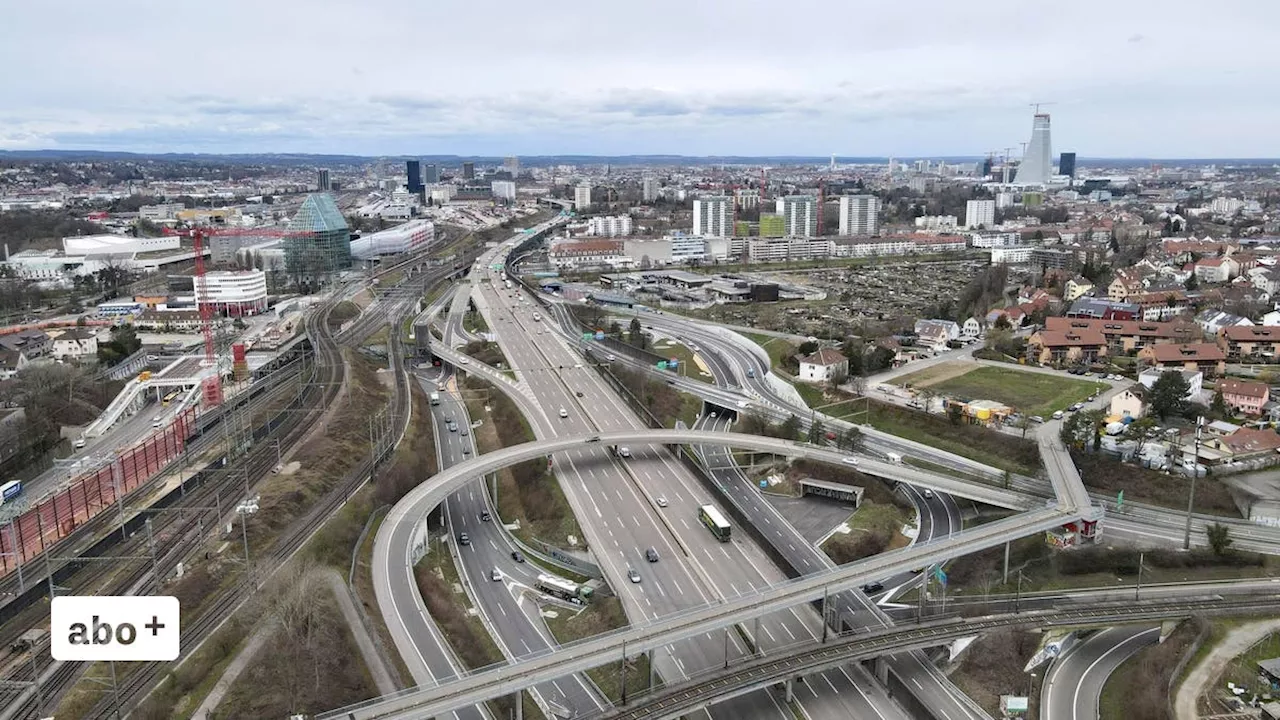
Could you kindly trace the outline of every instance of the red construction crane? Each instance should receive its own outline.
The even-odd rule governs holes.
[[[220,405],[223,399],[220,373],[212,329],[213,306],[208,297],[204,252],[204,242],[206,238],[215,235],[281,237],[289,233],[283,229],[219,228],[215,229],[200,227],[179,230],[166,227],[163,232],[167,235],[192,238],[195,257],[194,287],[204,344],[204,365],[213,369],[213,373],[202,382],[202,391],[206,407]]]

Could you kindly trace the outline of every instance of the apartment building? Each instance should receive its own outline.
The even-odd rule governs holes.
[[[1280,357],[1280,326],[1229,326],[1219,329],[1217,337],[1217,345],[1225,352],[1227,359],[1233,362],[1277,362]]]
[[[1202,334],[1199,327],[1193,323],[1171,323],[1059,317],[1047,317],[1045,329],[1059,331],[1096,330],[1104,336],[1110,355],[1122,355],[1132,353],[1150,345],[1161,344],[1183,344],[1201,341]]]

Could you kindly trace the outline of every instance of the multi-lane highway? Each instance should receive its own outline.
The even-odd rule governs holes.
[[[1099,717],[1099,700],[1106,681],[1118,666],[1142,649],[1160,640],[1161,627],[1125,625],[1101,630],[1074,644],[1060,657],[1056,659],[1045,674],[1040,701],[1043,720],[1094,720]]]

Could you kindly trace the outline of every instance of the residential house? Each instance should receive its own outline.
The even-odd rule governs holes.
[[[991,311],[986,315],[985,319],[988,326],[994,326],[1001,317],[1005,318],[1009,323],[1012,328],[1020,328],[1027,319],[1027,313],[1017,306],[1011,306],[1004,308],[996,309]]]
[[[97,334],[88,328],[73,328],[62,332],[53,337],[52,356],[59,360],[67,360],[96,359],[98,348]]]
[[[917,345],[930,348],[936,351],[946,349],[948,342],[958,339],[961,333],[961,328],[957,323],[947,320],[940,320],[926,319],[915,322],[914,330],[917,336]]]
[[[1064,301],[1071,302],[1087,294],[1095,288],[1094,283],[1081,276],[1078,275],[1067,281],[1064,290]]]
[[[1252,321],[1240,316],[1229,313],[1219,309],[1207,309],[1198,314],[1195,318],[1195,322],[1201,326],[1207,337],[1213,337],[1218,335],[1220,330],[1226,327],[1239,326],[1249,326],[1253,325]]]
[[[0,349],[20,351],[28,361],[35,361],[48,357],[52,349],[52,341],[49,335],[42,330],[34,329],[28,329],[0,336]]]
[[[1239,274],[1240,268],[1239,263],[1229,257],[1203,259],[1195,263],[1194,272],[1199,281],[1205,283],[1226,283]]]
[[[1140,280],[1117,275],[1108,287],[1107,298],[1114,302],[1125,302],[1131,296],[1142,293],[1144,289]]]
[[[982,334],[982,324],[976,317],[971,317],[966,319],[961,329],[961,336],[965,337],[975,338]]]
[[[1146,387],[1140,384],[1136,384],[1112,397],[1109,409],[1110,415],[1116,416],[1122,419],[1128,417],[1136,419],[1144,416],[1147,406],[1146,398],[1148,391]]]
[[[1027,356],[1043,365],[1057,365],[1083,363],[1092,363],[1107,355],[1107,345],[1105,336],[1099,331],[1089,328],[1081,329],[1055,330],[1046,329],[1032,334],[1028,341]]]
[[[1225,327],[1220,330],[1217,337],[1217,342],[1231,361],[1258,362],[1280,362],[1280,326],[1260,326],[1235,326]]]
[[[20,371],[27,366],[28,362],[27,357],[21,351],[4,349],[0,349],[0,380],[10,380]]]
[[[1280,292],[1280,269],[1273,267],[1256,267],[1248,271],[1248,276],[1253,286],[1260,291],[1265,293],[1269,296],[1273,296]]]
[[[1133,320],[1140,319],[1142,308],[1135,304],[1115,302],[1089,297],[1083,297],[1075,300],[1066,313],[1066,317],[1077,317],[1114,320]]]
[[[1222,393],[1225,404],[1236,413],[1254,416],[1262,415],[1264,405],[1270,400],[1269,387],[1266,383],[1229,379],[1224,379],[1217,384],[1216,390]]]
[[[201,322],[199,311],[194,310],[144,310],[134,322],[139,328],[149,328],[164,331],[191,331],[199,329]]]
[[[1240,461],[1276,453],[1280,448],[1280,435],[1270,429],[1243,428],[1223,437],[1210,437],[1203,441],[1208,447],[1221,453],[1224,461]]]
[[[1069,330],[1092,329],[1101,332],[1106,338],[1109,347],[1108,354],[1121,355],[1134,352],[1148,345],[1156,344],[1197,342],[1201,340],[1201,331],[1195,324],[1174,322],[1168,323],[1135,321],[1099,320],[1080,318],[1052,317],[1046,319],[1046,328],[1052,330]]]
[[[1264,326],[1280,326],[1280,310],[1274,310],[1267,313],[1262,316],[1258,324]]]
[[[1143,362],[1163,370],[1182,370],[1202,372],[1206,376],[1214,376],[1224,374],[1226,353],[1214,343],[1189,343],[1187,344],[1161,344],[1149,345],[1138,352],[1138,358]]]
[[[1191,372],[1183,371],[1182,375],[1188,386],[1188,391],[1184,399],[1190,402],[1201,402],[1203,390],[1203,374],[1197,371]],[[1163,370],[1153,368],[1141,371],[1138,377],[1139,384],[1146,388],[1150,389],[1163,373]]]
[[[821,383],[830,381],[835,378],[848,376],[849,360],[837,350],[823,347],[813,354],[799,357],[799,380],[805,382]]]

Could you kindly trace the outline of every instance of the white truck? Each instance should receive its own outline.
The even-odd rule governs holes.
[[[440,397],[438,392],[432,392],[429,396],[429,401],[431,406],[438,406],[440,403]]]
[[[886,455],[888,461],[897,464],[901,464],[903,459],[901,454],[894,452],[887,452]]]

